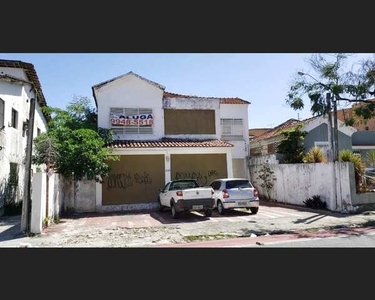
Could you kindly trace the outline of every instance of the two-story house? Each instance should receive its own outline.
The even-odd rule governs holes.
[[[48,116],[44,115],[41,108],[47,105],[42,91],[40,82],[34,67],[32,64],[20,61],[6,60],[0,60],[0,216],[3,211],[5,200],[17,202],[22,201],[23,194],[25,167],[24,162],[27,137],[27,122],[29,118],[30,104],[30,98],[37,98],[34,122],[34,128],[33,132],[35,137],[47,130],[47,120]],[[35,165],[33,169],[35,172]]]
[[[113,129],[116,139],[109,147],[113,148],[113,155],[119,155],[120,160],[110,162],[111,171],[108,178],[104,178],[102,184],[98,183],[96,189],[96,207],[98,211],[143,209],[156,207],[158,191],[170,180],[188,178],[195,178],[204,186],[209,184],[212,180],[223,177],[249,177],[247,162],[249,150],[248,123],[248,101],[237,98],[202,97],[165,92],[165,87],[131,72],[93,86],[93,94],[98,111],[98,127]]]

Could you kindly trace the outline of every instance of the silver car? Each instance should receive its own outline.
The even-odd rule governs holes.
[[[230,209],[239,208],[246,208],[247,210],[251,210],[252,214],[257,214],[259,207],[259,198],[257,189],[252,185],[248,179],[240,178],[227,178],[223,179],[217,179],[212,182],[208,185],[214,189],[215,206],[220,214],[224,214],[226,210]]]

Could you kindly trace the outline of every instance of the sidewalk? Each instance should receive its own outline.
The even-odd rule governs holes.
[[[352,215],[335,213],[323,210],[315,210],[302,207],[269,202],[262,202],[258,214],[254,215],[244,210],[229,211],[224,215],[220,215],[216,212],[209,218],[197,213],[188,213],[179,219],[173,219],[170,212],[130,212],[102,214],[98,213],[68,215],[61,218],[59,224],[52,224],[39,235],[32,237],[26,237],[19,232],[20,217],[0,217],[0,247],[22,247],[26,244],[32,247],[244,247],[249,246],[258,247],[257,242],[261,244],[271,243],[287,239],[299,239],[308,237],[312,234],[336,234],[342,229],[357,235],[364,227],[375,226],[375,215],[373,211]]]
[[[288,241],[304,240],[308,239],[319,238],[324,238],[340,236],[360,235],[367,234],[375,234],[375,225],[370,227],[360,228],[350,228],[331,230],[321,230],[315,233],[306,233],[284,234],[252,237],[228,239],[209,241],[194,242],[188,243],[171,244],[154,246],[149,247],[156,248],[229,248],[241,248],[259,246],[259,247],[266,246],[270,244]]]

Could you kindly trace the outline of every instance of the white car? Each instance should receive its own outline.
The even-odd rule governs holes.
[[[227,178],[223,179],[217,179],[212,182],[208,185],[214,189],[215,206],[220,214],[224,214],[226,210],[230,209],[239,208],[245,208],[251,210],[252,214],[256,214],[259,209],[259,199],[258,190],[252,185],[248,179],[240,178]]]
[[[161,190],[158,197],[159,207],[159,211],[163,211],[167,207],[171,209],[172,217],[174,218],[178,218],[180,213],[186,211],[203,211],[206,217],[210,217],[214,206],[213,189],[209,187],[200,187],[196,180],[192,179],[184,179],[182,180],[175,180],[167,183],[165,187]]]

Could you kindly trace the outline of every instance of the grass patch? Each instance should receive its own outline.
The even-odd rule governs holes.
[[[220,234],[215,234],[209,235],[211,234],[197,235],[192,235],[184,236],[184,238],[183,239],[188,242],[204,241],[217,240],[224,239],[235,238],[240,237],[240,235],[232,234],[226,234],[218,233]]]

